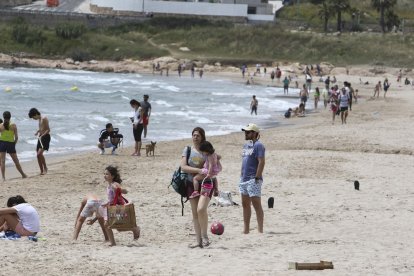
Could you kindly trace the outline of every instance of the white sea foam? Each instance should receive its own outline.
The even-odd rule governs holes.
[[[106,118],[102,116],[96,115],[94,117],[93,115],[91,119],[93,119],[93,120],[107,123],[109,120]]]
[[[56,135],[66,140],[75,141],[81,141],[85,139],[86,138],[85,135],[77,133],[59,133]]]
[[[207,118],[200,118],[200,117],[196,119],[196,123],[201,124],[211,124],[215,122]]]
[[[178,87],[171,85],[159,85],[160,88],[170,91],[175,92],[179,92],[181,89]]]
[[[0,93],[0,110],[10,110],[18,126],[20,141],[18,148],[18,154],[31,159],[35,158],[35,147],[37,140],[34,135],[38,123],[28,118],[27,113],[31,107],[39,107],[42,114],[49,117],[52,133],[52,144],[49,154],[64,154],[81,150],[96,150],[96,141],[100,130],[104,128],[106,123],[111,122],[124,136],[124,145],[132,145],[134,141],[129,118],[133,115],[128,101],[134,98],[141,101],[143,94],[149,94],[152,101],[152,111],[148,134],[152,140],[160,141],[187,138],[191,138],[191,131],[196,125],[204,128],[208,136],[224,134],[237,131],[253,119],[259,125],[277,121],[286,109],[297,104],[297,99],[286,99],[274,98],[280,91],[276,88],[244,85],[232,83],[225,79],[204,79],[198,82],[188,77],[180,78],[173,76],[168,78],[159,76],[143,76],[135,74],[97,73],[92,72],[46,69],[0,69],[0,89],[10,86],[14,90],[10,93]],[[253,94],[257,96],[259,103],[259,115],[251,117],[250,112],[250,101]],[[81,90],[75,92],[69,91],[74,84]]]
[[[90,129],[94,130],[98,128],[98,125],[90,122],[88,125]]]
[[[162,100],[157,100],[153,102],[156,104],[161,106],[170,107],[174,106],[166,101]]]

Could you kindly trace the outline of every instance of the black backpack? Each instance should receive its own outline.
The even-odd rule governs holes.
[[[178,168],[178,169],[174,171],[171,182],[169,186],[172,186],[175,191],[179,194],[181,195],[182,215],[183,217],[184,213],[184,203],[188,201],[187,192],[187,176],[188,174],[181,171],[181,167]],[[191,152],[191,147],[187,145],[186,163],[188,166],[188,162]],[[187,198],[185,202],[184,197]]]

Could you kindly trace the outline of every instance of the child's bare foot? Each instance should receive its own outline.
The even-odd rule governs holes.
[[[137,226],[133,231],[134,240],[135,240],[139,239],[140,235],[140,227]]]

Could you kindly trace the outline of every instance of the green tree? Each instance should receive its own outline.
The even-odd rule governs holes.
[[[329,20],[332,16],[332,12],[333,12],[332,6],[329,5],[329,0],[311,0],[311,3],[319,6],[318,14],[319,16],[323,21],[324,32],[327,32],[328,30],[328,24]]]
[[[388,11],[388,15],[392,15],[390,17],[395,20],[395,16],[396,16],[392,11],[393,7],[396,5],[397,1],[398,0],[371,0],[372,5],[376,10],[380,12],[380,24],[382,32],[385,33],[385,25],[386,27],[385,17],[386,11]],[[391,14],[390,12],[391,10]]]
[[[350,2],[349,0],[328,0],[328,5],[329,5],[331,10],[335,12],[337,16],[337,31],[341,32],[342,30],[342,13],[345,12],[349,11],[351,9]]]

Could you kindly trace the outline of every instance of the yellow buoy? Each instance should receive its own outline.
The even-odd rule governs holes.
[[[70,90],[73,91],[78,91],[79,90],[77,86],[72,86]]]
[[[12,90],[12,88],[10,87],[6,87],[5,90],[5,92],[11,92]]]

